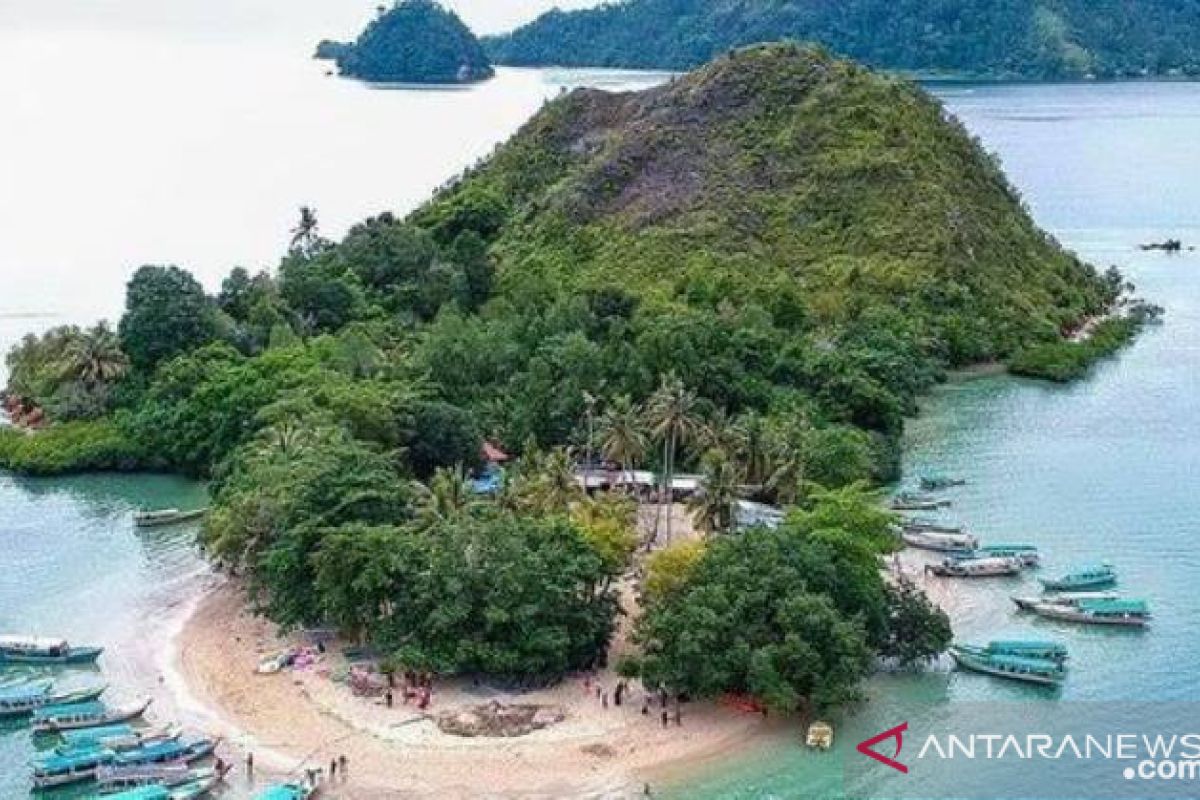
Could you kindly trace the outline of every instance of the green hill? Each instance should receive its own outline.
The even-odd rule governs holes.
[[[742,50],[661,87],[624,95],[580,89],[550,103],[492,157],[414,214],[442,242],[472,231],[490,243],[499,276],[490,324],[505,315],[527,322],[556,303],[553,332],[574,325],[599,343],[607,391],[645,396],[659,373],[673,371],[730,412],[768,406],[781,390],[815,395],[831,416],[871,430],[897,431],[900,417],[943,367],[1008,357],[1031,342],[1057,340],[1061,331],[1110,302],[1117,284],[1064,250],[1034,224],[997,164],[939,104],[916,85],[789,44]],[[453,392],[457,402],[496,395],[479,370]],[[552,430],[556,415],[543,407],[521,433]],[[509,366],[496,379],[513,380]]]
[[[821,0],[629,0],[573,12],[552,11],[510,34],[484,42],[494,61],[504,64],[688,69],[736,46],[787,39],[815,42],[874,67],[899,71],[940,72],[991,78],[1048,78],[1111,77],[1200,73],[1200,2],[1196,0],[1027,0],[848,0],[836,4]]]
[[[457,15],[430,0],[403,0],[373,20],[354,43],[344,44],[325,40],[318,45],[316,57],[335,60],[342,75],[380,82],[454,83],[484,80],[495,74],[478,40]]]

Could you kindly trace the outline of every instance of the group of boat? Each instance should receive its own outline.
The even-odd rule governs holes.
[[[1043,590],[1040,595],[1012,597],[1018,609],[1049,619],[1095,625],[1144,627],[1152,617],[1146,600],[1126,597],[1112,590],[1118,582],[1117,570],[1108,562],[1071,569],[1055,576],[1038,578]],[[900,521],[900,537],[907,546],[944,554],[942,561],[926,566],[926,573],[953,578],[980,578],[1013,576],[1042,564],[1038,548],[1029,544],[983,544],[962,526],[943,521],[935,517],[908,517]],[[1067,649],[1058,642],[1035,640],[995,640],[983,646],[956,643],[949,652],[959,667],[1000,677],[1046,685],[1059,685],[1066,677]],[[892,500],[892,509],[930,511],[950,506],[950,502],[930,493],[965,483],[961,479],[932,476],[920,478],[922,493],[902,493]]]

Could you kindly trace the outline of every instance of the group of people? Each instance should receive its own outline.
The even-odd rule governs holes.
[[[348,757],[343,754],[330,759],[328,770],[330,784],[335,782],[340,774],[342,781],[346,780],[348,773]],[[252,782],[254,781],[254,755],[252,751],[248,751],[245,760],[247,779]],[[321,768],[308,768],[304,771],[310,784],[314,785],[319,782]],[[217,765],[218,771],[223,771],[225,763],[218,758]]]
[[[404,673],[402,682],[399,688],[403,704],[407,705],[411,700],[415,700],[418,709],[423,711],[427,709],[431,702],[433,687],[433,677],[431,673],[417,673],[409,671]],[[396,683],[394,674],[389,673],[387,677],[388,686],[384,694],[384,702],[389,709],[394,707]]]
[[[666,690],[659,690],[657,700],[660,710],[660,718],[662,727],[667,728],[672,720],[677,727],[682,727],[682,702],[677,696],[674,700],[673,712],[669,707],[672,701]],[[591,693],[601,702],[602,708],[607,709],[610,703],[610,693],[605,687],[598,683],[593,685],[591,674],[585,674],[583,681],[584,691]],[[611,695],[613,705],[621,706],[630,689],[627,681],[620,680]],[[641,710],[642,716],[649,716],[652,705],[655,699],[651,692],[647,691],[643,695]]]

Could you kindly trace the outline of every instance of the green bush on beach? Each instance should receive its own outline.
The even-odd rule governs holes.
[[[44,476],[102,470],[115,471],[132,471],[144,466],[144,455],[118,423],[107,420],[80,420],[57,424],[33,433],[28,433],[16,428],[0,428],[0,468],[29,475]]]

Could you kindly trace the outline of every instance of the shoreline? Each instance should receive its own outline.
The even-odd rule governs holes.
[[[338,667],[341,657],[330,653],[313,667],[260,676],[253,671],[261,657],[288,644],[265,619],[251,616],[236,584],[227,581],[200,590],[170,641],[163,681],[179,706],[201,718],[225,740],[223,756],[236,766],[230,786],[249,788],[244,766],[246,752],[254,752],[258,786],[346,754],[349,763],[348,778],[338,777],[335,797],[363,799],[409,797],[643,797],[645,787],[675,786],[697,771],[797,730],[794,720],[768,719],[702,702],[685,705],[682,726],[662,727],[656,704],[643,716],[641,691],[632,686],[624,706],[603,707],[577,675],[547,689],[518,693],[485,690],[457,680],[436,684],[430,714],[452,712],[492,700],[548,705],[564,711],[564,721],[518,737],[462,737],[441,732],[431,717],[406,704],[388,710],[377,700],[355,697],[344,684],[329,679],[329,669]],[[619,678],[607,671],[595,674],[592,685],[614,686]]]

